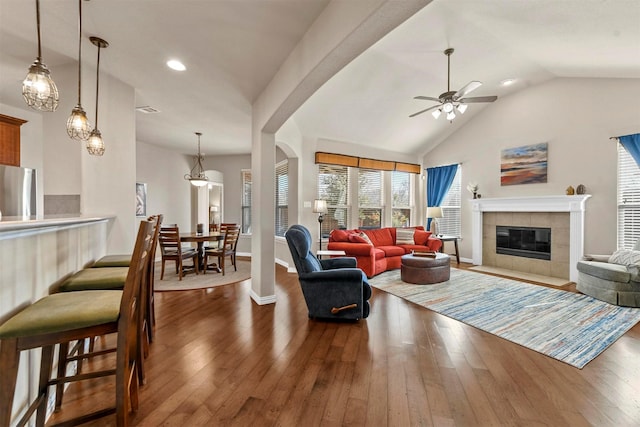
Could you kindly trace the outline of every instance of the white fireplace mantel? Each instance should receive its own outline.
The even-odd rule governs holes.
[[[578,273],[576,265],[583,255],[584,247],[584,217],[586,201],[592,195],[558,195],[556,196],[540,196],[474,199],[470,201],[472,206],[472,260],[475,265],[482,265],[483,221],[483,212],[568,212],[570,216],[570,257],[569,276],[571,281],[576,282]]]

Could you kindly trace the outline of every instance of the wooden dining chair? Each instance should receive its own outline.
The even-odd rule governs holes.
[[[237,226],[228,226],[220,232],[224,232],[224,240],[222,246],[219,248],[205,250],[204,255],[204,265],[208,266],[208,257],[216,257],[217,259],[223,275],[225,274],[225,258],[230,257],[231,262],[237,272],[236,260],[235,257],[237,243],[240,233],[240,228]]]
[[[35,412],[37,426],[44,426],[50,386],[65,383],[85,380],[115,374],[115,407],[99,410],[65,422],[69,425],[74,425],[115,413],[117,426],[127,426],[129,411],[138,409],[138,389],[136,358],[138,334],[139,311],[143,305],[140,301],[140,288],[148,262],[153,236],[153,223],[141,220],[125,285],[123,290],[84,291],[57,293],[44,297],[13,316],[0,326],[0,427],[8,427],[10,423],[21,351],[42,348],[41,363],[37,395],[17,425],[25,425]],[[117,332],[116,369],[51,378],[54,348],[57,344],[103,335]]]
[[[188,259],[192,259],[196,274],[199,274],[198,257],[197,249],[187,249],[183,248],[180,239],[179,227],[175,224],[174,226],[162,227],[160,230],[159,241],[161,249],[162,262],[161,273],[161,280],[163,279],[164,275],[166,261],[174,261],[176,265],[176,272],[179,276],[179,280],[182,280],[184,269],[183,260]]]

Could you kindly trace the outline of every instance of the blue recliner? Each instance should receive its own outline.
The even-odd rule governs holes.
[[[369,299],[372,293],[371,288],[363,271],[356,267],[356,258],[344,257],[318,260],[310,250],[312,242],[311,236],[307,228],[301,225],[292,225],[285,235],[294,262],[298,273],[300,283],[308,309],[310,318],[339,319],[353,319],[357,320],[368,316],[370,311]]]

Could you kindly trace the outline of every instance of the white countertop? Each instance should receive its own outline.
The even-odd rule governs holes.
[[[75,226],[98,222],[108,221],[116,217],[113,215],[51,215],[53,216],[21,217],[5,217],[4,215],[0,221],[0,239],[12,238],[25,232],[38,230],[43,231],[47,228],[57,228],[69,226]]]

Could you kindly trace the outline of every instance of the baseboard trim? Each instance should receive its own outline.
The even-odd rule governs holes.
[[[276,303],[276,295],[271,295],[263,297],[262,297],[257,294],[251,288],[250,294],[251,298],[259,305],[263,305],[272,304]]]

